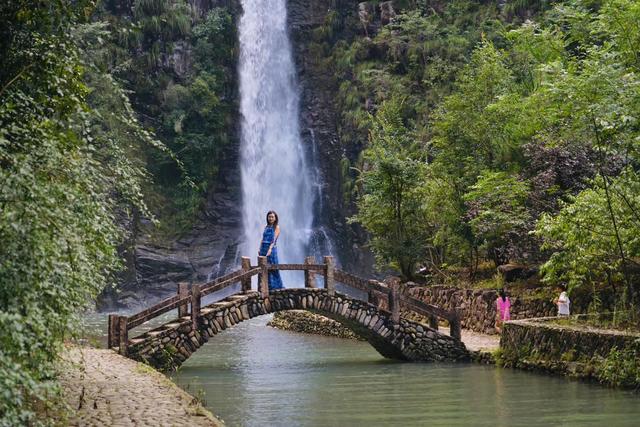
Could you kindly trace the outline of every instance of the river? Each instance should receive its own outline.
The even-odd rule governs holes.
[[[193,355],[171,379],[193,395],[201,395],[205,405],[232,426],[396,426],[551,426],[637,426],[640,415],[640,399],[633,393],[539,374],[472,364],[428,364],[395,362],[383,359],[368,343],[277,330],[266,326],[267,317],[261,317],[238,325],[213,338]]]

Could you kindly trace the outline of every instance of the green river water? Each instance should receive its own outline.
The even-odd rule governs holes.
[[[200,397],[205,406],[231,426],[527,426],[640,426],[640,396],[630,391],[616,390],[563,378],[475,364],[402,363],[383,359],[368,343],[278,330],[267,326],[268,315],[241,323],[213,337],[190,358],[171,379],[192,395]],[[101,342],[105,342],[106,314],[85,316],[87,336],[102,335]],[[175,312],[167,314],[136,330],[141,331],[175,318]]]
[[[266,326],[267,318],[261,317],[241,324],[216,336],[194,354],[171,379],[192,394],[202,396],[206,406],[232,426],[608,426],[640,426],[640,397],[633,393],[539,374],[472,364],[427,364],[394,362],[383,359],[368,343],[275,330]]]

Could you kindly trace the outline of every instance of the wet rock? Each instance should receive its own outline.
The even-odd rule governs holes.
[[[300,310],[290,310],[276,313],[268,325],[279,329],[304,333],[309,333],[350,339],[365,340],[355,334],[355,333],[338,322],[320,315]]]

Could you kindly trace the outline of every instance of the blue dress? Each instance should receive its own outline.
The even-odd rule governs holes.
[[[275,229],[271,225],[267,225],[264,230],[260,247],[259,256],[266,256],[269,248],[275,237]],[[269,290],[282,289],[283,285],[279,270],[270,270],[268,273],[268,280]],[[270,264],[278,264],[277,241],[273,246],[271,253],[267,258],[267,262]]]

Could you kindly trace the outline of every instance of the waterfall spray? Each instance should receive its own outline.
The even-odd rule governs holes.
[[[299,128],[299,98],[295,70],[287,28],[286,0],[242,0],[243,13],[239,27],[240,51],[239,69],[242,123],[241,134],[241,172],[243,205],[242,209],[245,239],[243,253],[256,257],[268,210],[275,210],[279,216],[282,233],[278,242],[280,263],[301,262],[309,249],[309,239],[313,222],[313,207],[315,196],[312,180],[307,166]]]

